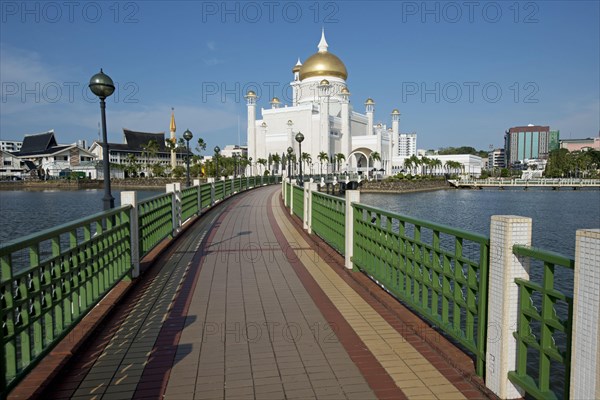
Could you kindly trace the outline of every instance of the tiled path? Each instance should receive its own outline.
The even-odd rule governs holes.
[[[401,331],[364,293],[360,293],[326,262],[327,256],[314,248],[299,231],[281,206],[278,186],[249,191],[233,198],[201,218],[139,282],[125,302],[105,325],[94,341],[44,397],[49,398],[122,399],[134,398],[199,399],[403,399],[455,399],[484,397],[447,365],[402,336]]]

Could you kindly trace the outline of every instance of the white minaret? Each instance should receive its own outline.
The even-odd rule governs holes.
[[[395,147],[399,141],[399,127],[400,113],[398,109],[394,109],[391,114],[392,118],[392,131],[390,134],[390,165],[388,174],[391,174],[392,161],[392,157],[397,153]]]
[[[172,108],[172,113],[170,123],[170,140],[173,144],[174,145],[176,145],[176,126],[174,114],[174,108]],[[176,155],[175,146],[173,146],[173,148],[171,151],[171,170],[175,169],[176,165]]]
[[[329,108],[329,99],[331,86],[328,80],[324,79],[320,81],[318,88],[319,92],[320,108],[319,142],[318,148],[314,148],[316,143],[312,143],[313,149],[312,154],[316,154],[320,151],[326,151],[331,156],[330,141],[330,131]],[[322,37],[322,42],[325,40]]]
[[[374,107],[375,103],[372,98],[368,98],[365,103],[367,119],[366,134],[367,135],[373,135],[374,113]]]
[[[257,97],[255,92],[250,90],[245,97],[247,101],[247,133],[248,153],[248,157],[254,165],[257,159],[256,154],[256,103]]]
[[[350,93],[347,87],[343,87],[340,92],[341,102],[341,123],[342,145],[342,152],[348,161],[349,163],[349,157],[352,147],[351,135],[350,130],[350,122],[349,101]]]
[[[293,68],[292,71],[294,75],[294,80],[291,84],[292,90],[292,98],[293,106],[297,106],[299,97],[300,95],[299,91],[300,79],[299,75],[300,69],[302,65],[299,58],[296,64]]]

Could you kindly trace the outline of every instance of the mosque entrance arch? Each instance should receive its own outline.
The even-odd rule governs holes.
[[[370,157],[373,151],[371,149],[364,147],[353,150],[348,158],[348,166],[349,172],[354,173],[361,175],[365,178],[369,176],[369,169],[372,169],[372,165],[370,165],[369,157]]]

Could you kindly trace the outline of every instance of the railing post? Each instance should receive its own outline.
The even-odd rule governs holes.
[[[290,189],[290,200],[289,209],[290,215],[293,215],[293,202],[294,204],[293,195],[294,192],[293,187],[295,186],[296,182],[295,178],[291,180]]]
[[[513,244],[531,245],[531,236],[532,222],[531,218],[515,216],[491,216],[488,304],[488,318],[486,350],[486,386],[502,399],[508,399],[521,398],[525,392],[508,379],[508,372],[516,370],[517,356],[517,344],[513,334],[517,328],[519,305],[519,288],[515,282],[515,278],[529,279],[529,263],[513,254]]]
[[[581,230],[576,231],[576,242],[574,276],[572,336],[570,384],[570,399],[600,399],[600,339],[600,229]]]
[[[140,260],[139,237],[139,228],[137,203],[137,192],[133,191],[123,191],[121,194],[121,205],[131,205],[132,207],[130,211],[130,242],[131,264],[131,277],[136,278],[140,275]]]
[[[210,195],[211,197],[210,206],[212,207],[215,203],[215,178],[207,178],[207,182],[210,183],[211,187]]]
[[[181,183],[166,184],[166,193],[173,193],[172,198],[172,216],[173,236],[176,236],[179,232],[182,225],[181,204]]]
[[[288,188],[286,182],[284,182],[286,181],[282,182],[282,192],[283,196],[284,204],[286,207],[289,206],[287,200],[287,192]]]
[[[202,197],[200,184],[200,180],[199,179],[195,179],[194,181],[193,179],[193,186],[197,187],[197,193],[198,215],[199,216],[201,215],[202,205]]]
[[[356,190],[346,190],[345,195],[345,267],[348,269],[353,269],[352,259],[353,253],[354,231],[353,225],[354,219],[354,214],[352,204],[352,202],[360,202],[360,191]]]
[[[304,184],[303,199],[304,203],[303,214],[303,228],[308,230],[308,233],[311,234],[312,232],[311,226],[312,204],[312,191],[316,190],[316,184],[312,182],[305,182]]]

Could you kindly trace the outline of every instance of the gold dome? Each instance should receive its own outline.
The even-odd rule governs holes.
[[[375,104],[375,103],[372,98],[368,98],[365,103],[365,105],[374,104]]]
[[[320,81],[320,85],[322,86],[326,86],[330,84],[330,82],[326,79],[324,79]]]
[[[338,77],[346,80],[348,75],[345,65],[339,58],[330,52],[325,51],[323,52],[319,52],[309,57],[304,63],[300,69],[300,81],[310,77],[321,76],[329,76]]]
[[[343,94],[350,94],[350,92],[348,88],[347,87],[343,87],[340,92]]]
[[[277,97],[273,97],[271,101],[271,103],[279,104],[280,102],[280,101]]]
[[[398,109],[393,109],[392,114],[393,115],[400,115],[400,113]]]
[[[247,93],[246,97],[257,97],[256,93],[254,91],[250,90]]]

